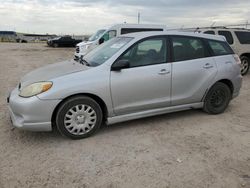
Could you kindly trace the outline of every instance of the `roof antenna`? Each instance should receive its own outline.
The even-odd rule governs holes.
[[[138,24],[140,24],[140,12],[138,12]]]

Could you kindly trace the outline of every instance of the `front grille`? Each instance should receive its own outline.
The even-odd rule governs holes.
[[[79,53],[80,51],[80,49],[78,45],[76,48],[76,53]]]

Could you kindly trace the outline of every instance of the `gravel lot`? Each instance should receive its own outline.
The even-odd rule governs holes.
[[[0,143],[0,188],[11,187],[64,187],[68,188],[77,187],[98,187],[102,188],[127,187],[187,188],[230,188],[245,187],[250,188],[250,74],[244,77],[244,81],[240,96],[233,100],[225,113],[217,116],[209,115],[199,110],[187,111],[163,115],[104,127],[94,136],[87,139],[75,141],[62,137],[57,132],[41,133],[34,133],[12,129],[7,109],[6,98],[9,92],[24,74],[40,66],[72,58],[75,48],[49,48],[42,44],[26,44],[0,43]]]

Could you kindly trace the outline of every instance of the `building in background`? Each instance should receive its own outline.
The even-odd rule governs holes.
[[[36,34],[20,33],[13,31],[0,31],[0,42],[17,42],[21,43],[34,42],[39,42],[46,41],[53,38],[58,37],[58,35],[52,34]],[[73,35],[72,38],[80,40],[87,40],[89,37],[89,35]]]
[[[17,35],[16,32],[12,31],[0,31],[0,42],[16,42]]]
[[[34,34],[18,33],[14,31],[0,31],[0,42],[21,42],[19,43],[34,42],[47,41],[47,40],[55,37],[58,35],[41,34]]]

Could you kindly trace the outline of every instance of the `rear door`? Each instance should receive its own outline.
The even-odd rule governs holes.
[[[172,36],[171,39],[172,43],[173,55],[172,76],[172,106],[200,102],[211,82],[217,73],[217,69],[216,64],[214,59],[210,57],[208,49],[206,44],[204,40],[199,38],[194,37],[182,36]]]

